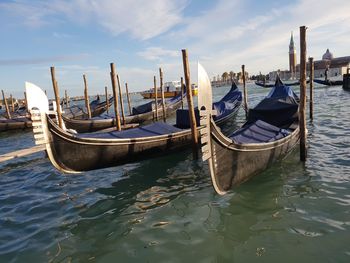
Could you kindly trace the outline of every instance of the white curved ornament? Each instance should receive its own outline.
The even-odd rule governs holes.
[[[28,107],[27,105],[28,110],[35,108],[39,109],[41,113],[48,113],[49,111],[49,106],[48,99],[46,95],[39,87],[34,84],[29,82],[25,82],[25,86],[27,97]]]

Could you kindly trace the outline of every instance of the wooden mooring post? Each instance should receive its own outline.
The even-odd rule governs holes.
[[[8,103],[5,96],[3,89],[2,91],[3,101],[4,101],[7,117],[9,119],[11,119],[11,114],[9,108]]]
[[[159,68],[160,82],[160,88],[162,99],[162,103],[163,115],[163,119],[165,123],[166,121],[166,107],[164,94],[163,79],[163,73],[161,68]]]
[[[122,119],[123,125],[125,125],[125,121],[124,106],[122,94],[122,90],[121,89],[119,76],[117,73],[117,81],[119,93],[120,105],[122,115]]]
[[[189,66],[187,50],[183,48],[182,52],[183,64],[185,80],[187,91],[186,93],[188,105],[189,114],[190,122],[192,137],[192,145],[193,159],[196,160],[198,159],[198,138],[197,127],[194,109],[191,89],[190,74],[190,70]]]
[[[314,70],[314,66],[313,57],[310,57],[309,60],[309,65],[310,77],[309,75],[310,82],[309,105],[309,115],[311,122],[313,119],[313,88]]]
[[[307,156],[307,152],[306,129],[306,116],[305,112],[306,104],[306,27],[301,25],[300,30],[300,95],[299,114],[299,118],[300,140],[300,160],[304,162],[306,161]]]
[[[182,110],[184,107],[183,98],[184,90],[184,86],[183,77],[181,77],[181,106]]]
[[[248,104],[247,91],[246,87],[245,70],[245,65],[242,65],[242,77],[243,83],[244,99],[244,109],[245,111],[246,119],[248,119]]]
[[[69,106],[68,97],[67,90],[65,90],[65,103],[67,109]]]
[[[121,129],[120,117],[119,113],[118,104],[118,95],[116,77],[116,72],[114,63],[110,63],[111,72],[110,73],[111,78],[112,86],[114,101],[114,106],[116,122],[116,127],[119,132]]]
[[[59,93],[58,84],[55,78],[55,69],[54,67],[50,67],[52,81],[55,97],[56,104],[57,110],[57,112],[58,124],[60,128],[63,128],[63,123],[61,109],[60,104],[60,100]]]
[[[158,121],[158,96],[157,87],[156,80],[156,76],[154,76],[154,86],[155,102],[155,120]]]
[[[83,74],[84,86],[84,91],[85,105],[87,110],[88,118],[90,119],[92,118],[90,106],[88,92],[88,88],[86,76],[87,75]]]
[[[25,104],[26,111],[29,112],[28,105],[27,96],[26,92],[24,92]]]
[[[347,71],[347,73],[345,74],[343,74],[343,89],[346,90],[350,90],[350,69],[348,66]]]
[[[132,109],[131,104],[130,97],[128,89],[128,85],[129,84],[125,83],[125,86],[127,98],[128,103],[129,115],[132,115]]]
[[[106,85],[105,87],[105,93],[106,103],[106,107],[107,115],[109,112],[109,102],[108,93],[108,89]]]
[[[15,110],[14,102],[12,94],[10,94],[10,98],[12,110],[13,113]]]

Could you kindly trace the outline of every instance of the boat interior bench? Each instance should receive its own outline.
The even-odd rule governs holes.
[[[258,120],[254,122],[245,126],[233,133],[230,137],[235,143],[239,144],[258,143],[267,142],[271,142],[280,139],[289,135],[290,133],[288,130],[277,127],[261,120]]]

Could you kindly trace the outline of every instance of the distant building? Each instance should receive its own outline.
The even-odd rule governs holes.
[[[350,56],[347,56],[335,58],[333,54],[327,49],[325,53],[322,57],[322,60],[315,60],[314,63],[314,77],[317,78],[325,78],[325,74],[327,69],[327,76],[328,78],[333,77],[337,77],[341,76],[346,73],[348,67],[350,67]],[[297,65],[296,70],[298,75],[299,75],[300,69],[300,65]],[[309,65],[307,65],[307,75],[309,75]]]
[[[314,60],[314,78],[325,78],[325,74],[327,74],[327,78],[336,77],[341,76],[346,73],[348,67],[350,67],[350,56],[347,56],[335,58],[333,54],[327,49],[323,55],[321,60]],[[269,80],[275,80],[278,74],[282,80],[299,79],[300,73],[300,64],[296,64],[296,49],[294,44],[293,33],[291,33],[291,37],[289,47],[289,70],[280,70],[269,72]],[[307,62],[307,76],[309,76],[309,66]]]
[[[290,78],[294,79],[296,75],[295,76],[296,70],[296,49],[294,44],[293,33],[292,31],[291,33],[291,37],[289,47],[289,70]]]

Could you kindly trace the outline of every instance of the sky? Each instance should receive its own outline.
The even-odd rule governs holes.
[[[110,62],[114,62],[123,86],[127,81],[130,92],[145,90],[153,87],[153,76],[158,74],[160,66],[164,73],[164,81],[179,80],[183,73],[181,49],[187,49],[191,67],[191,81],[196,82],[196,66],[197,60],[205,67],[210,77],[230,71],[240,72],[242,63],[250,74],[267,73],[273,70],[288,69],[288,49],[291,31],[293,31],[297,52],[297,64],[299,60],[299,26],[307,26],[307,55],[319,60],[328,48],[337,57],[350,55],[350,1],[338,0],[301,0],[297,1],[275,0],[256,1],[220,0],[87,0],[0,0],[0,88],[8,95],[23,97],[24,82],[29,81],[46,90],[51,98],[53,93],[50,71],[50,66],[55,66],[57,80],[61,95],[67,90],[70,96],[82,95],[84,89],[83,74],[86,74],[90,94],[103,93],[106,85],[111,93]]]

